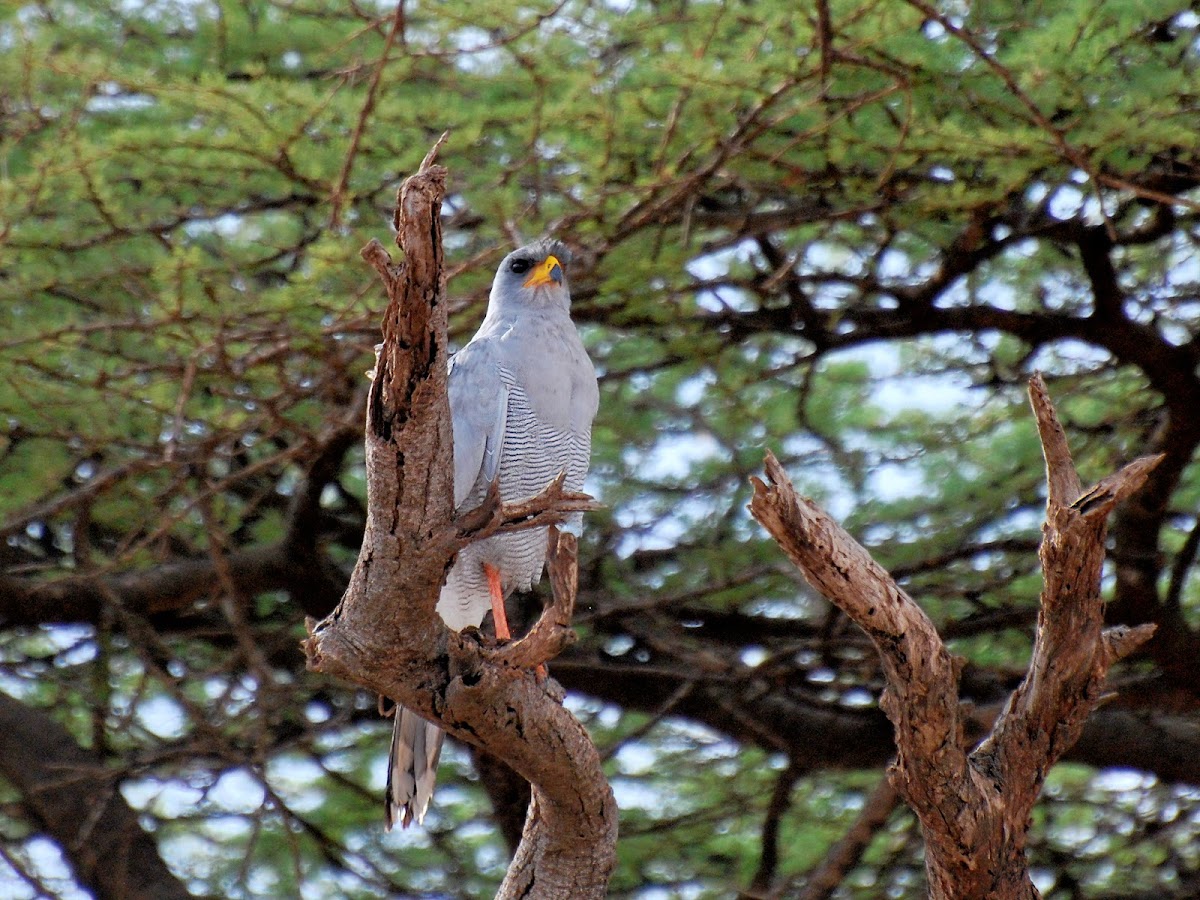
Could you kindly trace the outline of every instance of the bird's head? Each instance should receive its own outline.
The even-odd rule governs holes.
[[[559,241],[545,239],[515,250],[506,256],[499,266],[492,286],[491,299],[493,304],[502,305],[518,304],[532,307],[551,306],[569,307],[570,299],[565,267],[572,257],[569,249]]]

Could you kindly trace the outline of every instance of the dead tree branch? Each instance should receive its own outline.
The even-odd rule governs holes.
[[[987,739],[973,751],[967,746],[958,699],[959,660],[951,657],[931,621],[919,607],[846,531],[810,500],[798,496],[778,461],[768,452],[765,465],[768,482],[755,478],[751,511],[814,586],[868,633],[880,654],[887,683],[880,705],[894,726],[898,755],[888,775],[922,823],[931,897],[935,900],[1028,900],[1039,896],[1029,877],[1025,854],[1029,817],[1047,771],[1076,740],[1101,695],[1109,666],[1150,638],[1154,626],[1103,630],[1100,579],[1108,512],[1140,486],[1161,457],[1141,458],[1083,492],[1062,431],[1040,375],[1030,382],[1030,395],[1044,450],[1049,495],[1041,551],[1044,581],[1033,657],[1023,685],[1014,692]]]
[[[498,898],[603,898],[615,859],[616,806],[586,730],[561,706],[561,693],[537,682],[529,667],[550,659],[571,641],[570,616],[576,593],[574,537],[553,532],[549,560],[555,601],[525,639],[498,649],[484,646],[472,630],[458,635],[445,627],[435,609],[446,569],[462,546],[499,529],[553,524],[571,511],[593,508],[588,497],[563,491],[559,481],[528,501],[501,505],[494,496],[480,509],[456,516],[453,506],[453,450],[447,387],[447,315],[440,215],[447,170],[434,162],[440,141],[398,192],[395,222],[405,261],[398,266],[376,240],[364,247],[362,258],[380,274],[389,299],[367,407],[366,456],[368,491],[367,523],[360,556],[338,609],[312,628],[305,646],[309,667],[384,694],[435,722],[452,735],[504,761],[532,784],[532,801],[520,843]]]

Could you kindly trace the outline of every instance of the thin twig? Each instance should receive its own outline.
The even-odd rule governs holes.
[[[1178,611],[1188,572],[1195,561],[1200,547],[1200,518],[1198,518],[1175,559],[1171,569],[1171,576],[1169,584],[1164,600],[1164,607],[1170,610]]]
[[[375,107],[383,72],[392,48],[404,27],[404,0],[398,0],[391,27],[386,37],[384,47],[377,62],[358,118],[336,183],[330,197],[331,210],[329,224],[330,229],[340,226],[341,212],[353,165],[359,149],[366,124]]]
[[[664,702],[652,712],[648,720],[629,733],[621,737],[601,752],[601,762],[606,762],[610,759],[623,747],[634,741],[639,740],[644,737],[667,717],[694,689],[696,681],[692,679],[682,681],[679,685]]]
[[[859,861],[879,830],[885,825],[899,801],[899,796],[887,777],[883,777],[867,800],[855,821],[840,840],[831,847],[822,861],[807,878],[805,887],[795,900],[825,900],[843,882],[850,871]]]
[[[789,762],[788,766],[777,776],[764,819],[761,836],[761,848],[760,861],[748,891],[743,894],[744,900],[754,900],[767,897],[778,868],[780,828],[783,817],[790,808],[793,788],[803,773],[802,769],[793,762]]]

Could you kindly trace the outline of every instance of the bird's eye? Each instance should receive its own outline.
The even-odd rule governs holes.
[[[522,274],[529,270],[531,266],[531,262],[526,259],[516,259],[510,263],[510,270],[516,274]]]

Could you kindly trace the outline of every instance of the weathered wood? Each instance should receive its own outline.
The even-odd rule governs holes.
[[[445,627],[435,609],[446,571],[455,553],[469,542],[500,530],[551,525],[570,513],[596,507],[587,495],[563,491],[559,480],[528,501],[501,505],[494,491],[479,509],[456,515],[453,506],[453,451],[447,385],[447,311],[440,214],[447,170],[434,162],[440,141],[398,192],[395,223],[405,262],[397,266],[380,243],[372,240],[361,254],[380,276],[389,297],[366,411],[367,521],[362,548],[346,592],[334,613],[310,627],[305,646],[309,667],[350,681],[391,698],[439,724],[445,731],[501,760],[531,782],[533,798],[522,838],[498,898],[603,898],[615,860],[617,811],[596,751],[583,727],[563,706],[558,685],[540,683],[528,668],[551,659],[574,638],[569,625],[575,597],[575,538],[553,532],[549,558],[555,601],[525,639],[501,648],[489,647],[475,628],[458,635]]]
[[[973,751],[965,742],[958,698],[959,661],[950,656],[931,621],[918,606],[846,531],[809,499],[798,496],[778,461],[768,452],[765,465],[767,482],[755,478],[750,509],[812,585],[868,633],[880,655],[887,684],[880,705],[894,725],[898,755],[888,775],[923,826],[930,896],[936,900],[1025,900],[1039,896],[1029,876],[1025,852],[1030,814],[1048,770],[1077,739],[1089,714],[1099,701],[1109,666],[1150,638],[1154,626],[1103,630],[1100,584],[1107,516],[1115,505],[1139,488],[1161,457],[1141,458],[1084,492],[1041,375],[1030,382],[1030,395],[1046,459],[1048,499],[1041,552],[1044,580],[1035,646],[1025,681],[1011,696],[988,737]]]

